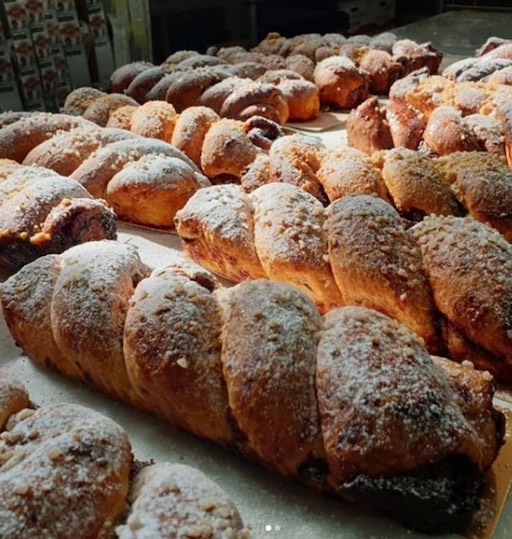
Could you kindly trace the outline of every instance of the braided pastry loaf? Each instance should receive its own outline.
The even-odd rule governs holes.
[[[323,312],[340,305],[362,305],[376,309],[397,319],[423,338],[431,353],[442,353],[461,361],[469,358],[479,367],[490,370],[498,379],[511,382],[512,378],[512,333],[510,325],[510,304],[512,296],[512,246],[498,233],[489,227],[470,218],[431,215],[408,231],[394,208],[380,198],[367,195],[353,195],[340,198],[325,209],[313,196],[292,185],[275,183],[258,188],[248,196],[236,185],[216,186],[199,191],[176,216],[176,227],[184,249],[190,258],[233,281],[265,276],[297,286],[312,298]]]
[[[35,537],[90,539],[109,538],[132,539],[143,537],[162,539],[173,537],[194,537],[198,539],[244,539],[248,537],[236,508],[221,489],[199,471],[181,464],[162,463],[141,467],[140,463],[134,462],[127,433],[116,423],[94,411],[81,406],[69,404],[51,405],[31,410],[26,389],[15,380],[0,372],[0,515],[0,536],[4,539]]]
[[[265,280],[248,282],[223,290],[206,271],[186,264],[149,271],[131,245],[105,241],[76,246],[62,255],[49,255],[25,267],[1,286],[0,295],[6,321],[15,340],[34,361],[49,365],[75,378],[85,379],[116,398],[158,413],[173,424],[232,448],[282,474],[299,479],[317,489],[382,509],[414,529],[440,532],[464,527],[477,504],[483,472],[491,465],[503,440],[503,418],[492,408],[492,377],[441,359],[434,363],[420,341],[402,325],[375,311],[359,307],[336,308],[323,318],[309,299],[294,287]]]

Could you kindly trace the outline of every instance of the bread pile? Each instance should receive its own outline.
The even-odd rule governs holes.
[[[510,203],[505,201],[505,216],[498,211],[502,186],[493,182],[497,175],[490,167],[482,177],[472,175],[471,167],[464,169],[462,156],[445,165],[455,187],[443,180],[441,170],[430,165],[422,179],[414,165],[424,165],[406,150],[396,150],[385,161],[383,176],[366,174],[372,170],[367,162],[349,157],[346,162],[354,171],[358,166],[363,189],[349,184],[345,195],[324,207],[317,198],[295,185],[280,183],[265,184],[248,194],[238,185],[218,185],[198,191],[176,215],[176,228],[188,257],[233,281],[248,279],[269,278],[295,285],[312,298],[323,312],[341,305],[361,305],[374,308],[399,320],[423,338],[429,350],[459,360],[469,359],[504,381],[512,381],[512,334],[509,323],[509,306],[512,296],[512,248],[503,235],[470,217],[463,217],[461,202],[466,202],[470,213],[479,219],[485,214],[504,220],[499,226],[510,237]],[[431,215],[411,228],[406,228],[407,221],[382,197],[374,196],[377,189],[385,189],[390,186],[389,193],[402,208],[409,208],[409,217]],[[501,191],[488,200],[487,210],[477,208],[486,198],[485,191],[492,195],[495,188]],[[509,177],[504,192],[510,201],[511,182]]]
[[[314,84],[295,71],[284,69],[268,71],[261,67],[240,69],[247,66],[233,66],[225,60],[212,56],[195,53],[183,60],[183,54],[186,50],[173,54],[160,66],[139,62],[128,64],[116,70],[111,77],[112,94],[107,94],[91,88],[83,88],[69,96],[64,105],[62,112],[70,114],[81,112],[84,117],[104,126],[114,110],[121,107],[126,111],[131,107],[151,101],[164,101],[172,104],[177,111],[181,112],[192,106],[207,106],[223,117],[239,120],[245,120],[255,115],[262,116],[281,124],[289,120],[304,121],[314,119],[320,111],[319,91]]]
[[[317,489],[382,510],[417,530],[439,532],[464,528],[478,503],[483,473],[493,462],[503,439],[503,417],[492,408],[493,385],[491,375],[441,359],[432,360],[421,341],[401,324],[375,311],[360,307],[338,308],[322,317],[311,301],[295,287],[264,280],[251,281],[223,290],[209,273],[187,263],[149,271],[131,245],[105,241],[75,246],[62,255],[48,255],[28,265],[0,286],[0,299],[12,337],[34,361],[50,366],[69,376],[87,381],[116,398],[161,415],[171,423],[237,451],[286,476],[300,480]]]
[[[165,538],[178,537],[247,539],[249,535],[234,504],[221,489],[201,472],[188,466],[169,462],[145,465],[134,461],[127,433],[113,421],[88,408],[70,404],[44,406],[34,409],[26,390],[19,382],[0,372],[0,536],[4,539],[39,537],[88,539],[105,538],[133,539],[137,537]]]
[[[175,213],[197,189],[210,185],[208,177],[213,181],[237,181],[243,171],[258,155],[268,149],[273,139],[281,135],[280,126],[264,118],[255,117],[243,122],[220,118],[211,110],[204,107],[193,107],[178,116],[170,104],[162,103],[173,111],[160,107],[159,103],[153,102],[139,107],[131,125],[132,132],[116,128],[102,128],[82,118],[60,114],[55,115],[40,113],[25,115],[21,118],[15,113],[0,114],[0,158],[10,159],[31,166],[19,170],[32,172],[35,166],[39,172],[50,176],[52,171],[75,181],[69,183],[83,194],[86,190],[94,197],[107,200],[121,219],[152,226],[172,227]],[[31,226],[42,226],[43,222],[37,216]],[[4,175],[11,171],[4,167]],[[40,204],[39,197],[34,203]]]
[[[347,133],[349,144],[368,153],[378,150],[401,146],[424,151],[433,155],[444,155],[458,151],[484,151],[507,157],[510,166],[512,163],[512,111],[510,107],[512,96],[512,78],[507,78],[507,73],[512,73],[512,43],[507,43],[490,50],[479,57],[462,60],[445,69],[442,76],[431,76],[426,69],[416,71],[393,85],[390,92],[390,103],[380,107],[376,98],[370,98],[352,112],[347,122]]]

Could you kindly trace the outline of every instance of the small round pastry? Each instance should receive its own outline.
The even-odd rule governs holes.
[[[112,111],[107,122],[106,127],[113,128],[124,129],[129,131],[131,128],[131,121],[133,113],[137,110],[138,106],[130,105],[125,105]]]
[[[205,54],[196,54],[182,60],[179,64],[180,67],[184,67],[194,69],[213,66],[224,65],[228,63],[225,59],[218,57]]]
[[[138,106],[139,104],[133,99],[123,94],[117,93],[112,93],[97,99],[91,103],[83,113],[83,118],[91,121],[103,127],[107,125],[111,113],[118,108],[127,105]]]
[[[402,63],[395,60],[388,52],[381,50],[370,50],[364,54],[358,65],[359,69],[369,77],[369,89],[371,93],[380,94],[388,94],[391,86],[394,82],[402,77],[405,73],[405,69]]]
[[[262,116],[283,125],[288,120],[289,114],[289,110],[286,99],[281,91],[275,86],[271,84],[261,83],[254,81],[250,81],[235,88],[226,98],[220,109],[220,116],[228,118],[245,120],[255,115]]]
[[[392,52],[393,56],[404,63],[407,72],[411,72],[426,66],[432,75],[436,74],[442,61],[443,55],[433,47],[430,42],[420,44],[408,39],[402,39],[396,41],[393,45]]]
[[[356,108],[351,111],[347,119],[346,128],[348,145],[370,155],[377,151],[392,148],[393,144],[389,125],[384,112],[380,109],[377,97],[374,96],[367,99]]]
[[[98,98],[108,95],[104,92],[91,87],[81,87],[70,92],[67,96],[61,111],[64,114],[79,116],[83,115],[88,106],[94,102]]]
[[[135,78],[138,75],[142,72],[150,68],[154,67],[152,63],[145,61],[136,61],[124,65],[115,70],[112,74],[110,80],[112,93],[118,93],[123,94],[130,84]]]
[[[177,118],[176,110],[171,104],[164,101],[150,101],[137,108],[131,116],[131,131],[142,136],[159,139],[170,143]]]
[[[239,78],[244,78],[254,80],[258,79],[261,76],[266,72],[265,66],[255,62],[241,62],[229,66],[228,70],[232,76]]]
[[[312,81],[314,80],[314,76],[315,62],[306,56],[301,54],[294,54],[289,56],[285,59],[286,63],[286,69],[288,69],[297,72],[307,80]]]
[[[320,100],[322,104],[331,105],[343,109],[350,109],[355,107],[368,98],[369,92],[368,93],[369,85],[367,77],[359,71],[354,62],[345,57],[339,56],[334,56],[321,61],[317,64],[314,73],[314,81],[320,92]]]
[[[471,129],[464,121],[461,114],[457,109],[447,106],[442,106],[433,111],[427,123],[424,133],[424,140],[429,147],[438,155],[444,155],[458,151],[480,151],[482,148],[480,143]]]
[[[191,106],[198,106],[201,102],[201,96],[205,90],[217,82],[228,77],[228,73],[221,73],[221,71],[208,68],[200,68],[186,72],[173,82],[168,88],[165,96],[165,100],[173,105],[178,113]]]
[[[494,72],[488,77],[487,82],[490,84],[499,84],[512,85],[512,66],[508,67],[505,67]]]
[[[125,94],[134,99],[139,103],[142,104],[146,102],[148,93],[169,71],[162,66],[155,66],[144,70],[135,77],[125,91]]]
[[[194,162],[199,168],[201,164],[201,155],[204,139],[212,124],[220,120],[220,116],[208,107],[197,106],[188,108],[180,114],[177,118],[171,142]]]
[[[312,120],[317,117],[320,111],[320,101],[319,92],[316,86],[312,82],[305,80],[299,80],[287,79],[280,82],[277,86],[284,96],[287,102],[289,111],[289,120],[304,121]]]
[[[205,136],[201,154],[201,167],[204,173],[213,183],[228,178],[232,181],[240,178],[243,172],[262,150],[253,143],[245,132],[243,123],[235,120],[223,118],[212,125]]]
[[[174,217],[177,211],[183,207],[188,200],[199,188],[209,186],[210,182],[201,174],[195,171],[181,159],[155,154],[150,154],[141,157],[138,161],[127,163],[122,170],[115,174],[108,184],[106,191],[106,198],[120,219],[144,225],[170,228],[174,227]]]
[[[189,50],[181,50],[173,53],[166,58],[162,65],[173,65],[178,64],[189,58],[195,57],[195,56],[199,55],[199,51]]]
[[[391,136],[393,146],[397,148],[402,147],[410,149],[417,149],[422,141],[426,123],[425,117],[403,101],[390,100],[385,109],[385,115]]]
[[[167,92],[171,85],[182,77],[186,70],[180,69],[176,66],[177,67],[173,67],[172,71],[161,78],[154,84],[154,86],[147,91],[145,101],[158,100],[160,101],[165,100]]]
[[[227,97],[239,86],[245,84],[251,84],[252,80],[247,78],[241,79],[237,77],[228,77],[212,85],[203,92],[199,100],[200,104],[203,106],[208,107],[219,114],[223,104]]]
[[[330,202],[351,194],[367,194],[376,195],[389,202],[389,195],[383,181],[381,172],[363,152],[351,149],[344,149],[329,152],[316,173],[328,197]]]

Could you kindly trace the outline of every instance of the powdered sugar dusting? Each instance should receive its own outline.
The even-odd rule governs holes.
[[[334,482],[350,481],[359,474],[374,476],[407,471],[443,458],[452,453],[467,454],[472,461],[481,462],[482,443],[453,400],[447,381],[435,367],[417,337],[395,321],[373,311],[358,307],[348,307],[331,311],[326,317],[318,348],[317,386],[324,443]]]
[[[131,494],[133,504],[126,524],[115,529],[120,539],[165,539],[171,536],[177,539],[248,539],[249,533],[243,526],[241,519],[235,506],[220,488],[199,471],[185,465],[166,463],[149,466],[141,471],[135,479]]]
[[[74,405],[58,405],[42,408],[20,421],[0,438],[0,536],[4,538],[39,537],[46,539],[82,538],[102,536],[107,533],[116,517],[122,511],[128,485],[128,476],[131,459],[130,446],[127,436],[117,424],[93,411]]]

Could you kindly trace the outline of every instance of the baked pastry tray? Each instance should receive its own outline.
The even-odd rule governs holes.
[[[0,368],[18,377],[26,386],[34,402],[41,405],[62,402],[71,402],[85,405],[111,417],[128,431],[136,453],[141,460],[168,460],[182,462],[199,468],[222,486],[237,504],[246,523],[251,526],[254,539],[329,539],[339,538],[350,539],[369,538],[418,539],[426,536],[411,532],[382,516],[359,507],[322,496],[298,483],[285,479],[215,445],[173,428],[153,415],[133,409],[83,385],[35,365],[16,347],[9,334],[2,317],[0,317]],[[512,500],[508,499],[512,476],[512,404],[498,399],[497,404],[506,413],[509,426],[506,444],[491,471],[489,492],[484,498],[482,517],[488,526],[473,529],[466,537],[473,539],[503,539],[512,537]],[[143,260],[150,266],[164,265],[179,256],[179,238],[170,234],[120,224],[119,239],[138,246]]]

